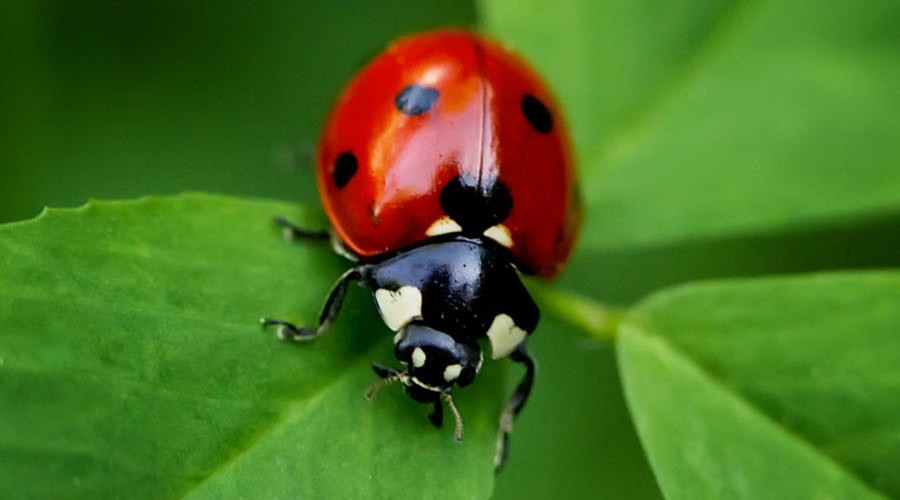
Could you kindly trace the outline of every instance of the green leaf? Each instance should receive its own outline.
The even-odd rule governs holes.
[[[289,204],[187,195],[169,198],[147,198],[136,202],[92,203],[77,210],[50,210],[36,220],[0,226],[0,490],[19,498],[209,497],[348,498],[487,497],[493,488],[492,462],[497,418],[504,398],[502,376],[489,366],[471,390],[460,391],[456,401],[465,419],[465,443],[454,442],[451,429],[435,430],[427,420],[428,409],[390,386],[373,401],[365,401],[362,393],[376,378],[369,363],[393,361],[391,334],[374,314],[370,299],[359,289],[350,292],[347,306],[329,336],[303,345],[281,342],[258,326],[258,317],[266,315],[312,324],[332,282],[346,265],[323,243],[286,244],[270,221],[274,214],[283,214],[303,225],[322,227],[322,215]]]
[[[573,268],[581,269],[564,277],[566,284],[587,294],[628,303],[661,286],[699,278],[848,267],[899,265],[897,252],[881,251],[898,242],[900,211],[900,40],[896,35],[900,4],[892,0],[853,2],[802,0],[751,2],[697,0],[669,3],[608,0],[549,3],[538,0],[481,0],[484,26],[529,57],[558,91],[573,128],[587,204],[586,225]]]
[[[733,0],[725,1],[691,0],[666,4],[615,0],[579,0],[557,3],[534,0],[480,0],[481,20],[486,29],[502,38],[528,57],[550,82],[560,98],[570,122],[576,148],[586,170],[591,172],[600,166],[593,159],[611,139],[628,127],[637,116],[654,106],[657,96],[672,78],[688,65],[693,55],[719,25],[726,22],[738,2]]]
[[[687,286],[655,295],[639,306],[623,323],[618,351],[626,395],[640,435],[665,495],[670,498],[871,498],[900,495],[900,479],[896,466],[900,461],[900,305],[900,271],[840,273]]]
[[[644,2],[575,2],[558,5],[493,0],[483,2],[488,27],[513,39],[555,81],[575,126],[585,137],[577,141],[584,166],[584,182],[594,231],[585,232],[584,246],[600,250],[819,224],[900,211],[900,107],[900,44],[893,21],[900,19],[900,4],[891,0],[856,2],[793,0],[778,2],[715,2],[696,0],[666,8]],[[539,24],[543,37],[527,32]]]

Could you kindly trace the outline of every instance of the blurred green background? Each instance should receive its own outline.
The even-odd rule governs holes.
[[[0,159],[0,220],[6,221],[35,216],[43,206],[76,206],[91,198],[122,198],[196,190],[314,202],[309,160],[322,119],[344,82],[370,57],[396,35],[438,25],[474,25],[476,11],[470,2],[252,2],[121,2],[98,0],[85,2],[23,1],[5,2],[0,17],[0,42],[4,71],[0,78],[2,105]]]

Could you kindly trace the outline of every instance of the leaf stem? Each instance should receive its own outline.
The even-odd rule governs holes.
[[[576,293],[541,283],[534,282],[530,288],[539,296],[541,306],[553,311],[566,320],[588,332],[592,338],[615,343],[618,333],[618,328],[625,311],[601,303]]]

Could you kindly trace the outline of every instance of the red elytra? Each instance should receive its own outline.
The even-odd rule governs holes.
[[[510,237],[506,244],[524,272],[550,277],[559,272],[566,263],[581,223],[582,213],[566,125],[548,87],[522,59],[490,39],[465,31],[448,30],[426,33],[396,41],[368,65],[347,85],[324,129],[318,153],[318,186],[331,223],[348,248],[363,258],[371,258],[417,244],[429,238],[429,228],[446,215],[441,203],[441,191],[458,175],[472,180],[480,188],[502,181],[512,198],[511,208],[502,223]],[[412,85],[429,90],[413,99],[413,110],[401,111],[398,101],[402,92]]]

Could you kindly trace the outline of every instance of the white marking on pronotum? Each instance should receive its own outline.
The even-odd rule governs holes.
[[[504,224],[499,224],[490,227],[483,232],[484,236],[492,239],[504,247],[510,248],[513,246],[513,242],[511,234],[508,228]]]
[[[416,347],[413,351],[411,357],[412,362],[414,367],[419,368],[425,365],[426,359],[426,355],[424,351],[420,347]]]
[[[399,343],[402,340],[403,336],[404,336],[402,331],[398,331],[394,336],[393,338],[393,342],[395,345]]]
[[[375,293],[375,297],[379,311],[385,324],[390,328],[395,331],[399,330],[414,319],[421,317],[422,311],[422,294],[418,289],[412,286],[404,286],[395,291],[384,289],[378,289]]]
[[[443,216],[434,222],[426,231],[426,236],[435,236],[452,233],[461,232],[462,228],[458,223],[448,216]]]
[[[497,315],[488,330],[487,335],[490,340],[492,351],[492,358],[497,359],[507,356],[512,352],[520,345],[527,335],[526,331],[516,326],[513,320],[509,315],[501,313]]]
[[[462,368],[461,364],[451,364],[446,367],[443,373],[444,379],[449,382],[454,380],[458,378],[461,372]]]

